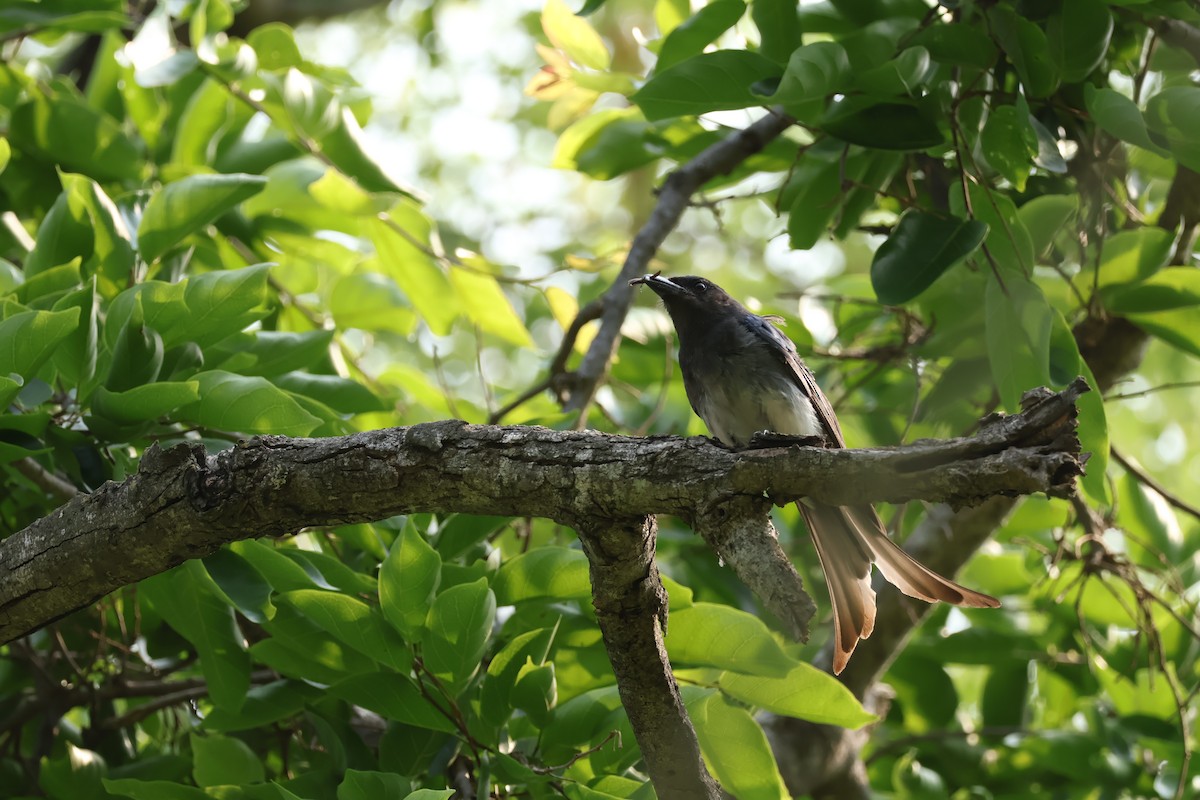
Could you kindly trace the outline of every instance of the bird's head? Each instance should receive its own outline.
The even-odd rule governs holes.
[[[742,310],[740,304],[717,285],[708,279],[695,276],[663,277],[658,272],[629,281],[631,285],[643,284],[649,287],[662,299],[667,310],[678,328],[683,324],[705,320],[714,316]]]

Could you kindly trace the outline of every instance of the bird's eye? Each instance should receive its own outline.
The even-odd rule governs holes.
[[[700,281],[695,284],[695,290],[699,293],[703,293],[708,290],[709,286],[706,282]]]

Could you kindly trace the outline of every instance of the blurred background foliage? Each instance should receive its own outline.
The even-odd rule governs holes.
[[[492,3],[407,0],[346,13],[312,4],[47,0],[0,7],[0,449],[2,534],[17,532],[79,491],[128,476],[149,443],[199,439],[216,451],[251,433],[326,436],[447,417],[643,433],[704,434],[683,396],[666,316],[646,297],[628,314],[612,371],[586,415],[566,414],[551,391],[511,404],[539,382],[577,311],[610,285],[666,171],[775,107],[800,123],[730,174],[709,182],[652,267],[710,276],[756,310],[781,316],[836,406],[852,447],[964,433],[986,412],[1014,409],[1022,390],[1089,374],[1100,389],[1081,405],[1081,436],[1093,456],[1079,503],[1027,498],[965,570],[963,582],[1005,599],[1002,612],[934,611],[886,675],[893,692],[863,754],[874,791],[899,798],[1184,797],[1199,790],[1190,761],[1200,649],[1196,623],[1200,428],[1194,409],[1200,373],[1200,289],[1192,236],[1200,213],[1200,88],[1196,83],[1200,14],[1187,2],[847,2],[591,0],[583,17],[561,1]],[[125,590],[0,651],[0,796],[256,797],[650,797],[589,606],[585,562],[571,532],[542,521],[447,515],[309,531],[280,542],[246,541]],[[670,649],[712,770],[740,798],[787,796],[758,723],[767,712],[853,727],[867,720],[855,699],[808,665],[828,628],[800,647],[771,632],[753,598],[683,525],[663,519],[658,557],[673,596]],[[777,523],[822,608],[828,610],[815,557],[793,509],[779,509]],[[917,503],[883,511],[900,538],[927,514]],[[713,631],[753,644],[737,659]],[[585,352],[592,322],[573,345]]]

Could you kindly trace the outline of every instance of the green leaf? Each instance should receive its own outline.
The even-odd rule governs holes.
[[[746,11],[745,0],[713,0],[710,3],[685,20],[667,35],[659,49],[656,70],[663,70],[685,59],[701,53],[705,47],[738,22]]]
[[[407,645],[385,622],[381,614],[362,601],[348,595],[316,589],[302,589],[276,596],[276,603],[289,604],[304,617],[349,646],[380,663],[406,673],[412,666],[412,655]]]
[[[760,34],[760,52],[766,57],[780,64],[786,64],[791,54],[801,43],[801,34],[797,4],[796,0],[754,0],[751,4],[751,16]]]
[[[1058,69],[1051,54],[1045,33],[1037,24],[1019,15],[1011,6],[997,5],[986,11],[993,34],[1015,68],[1029,98],[1045,98],[1058,88],[1060,78]]]
[[[315,375],[302,372],[292,372],[285,375],[274,376],[272,383],[294,394],[313,399],[343,414],[356,414],[384,410],[385,403],[369,389],[356,381],[334,375]]]
[[[785,105],[790,109],[817,100],[815,106],[823,108],[825,97],[841,89],[850,73],[850,66],[845,49],[835,42],[816,42],[795,49],[790,56],[785,70],[774,93],[763,96],[766,101]]]
[[[56,347],[79,326],[80,308],[71,308],[63,311],[30,311],[20,312],[0,321],[0,376],[7,377],[14,373],[27,378],[32,377],[53,353]]]
[[[630,99],[640,107],[649,121],[684,115],[697,115],[713,111],[737,109],[760,105],[764,102],[752,91],[752,84],[780,75],[780,67],[765,57],[749,51],[722,50],[694,56],[653,75]]]
[[[919,88],[925,84],[931,65],[930,53],[923,47],[913,46],[902,51],[897,57],[871,69],[855,74],[855,84],[859,89],[878,96],[901,95],[917,96]]]
[[[278,605],[274,615],[262,624],[272,637],[256,643],[249,649],[256,662],[263,664],[286,676],[323,685],[333,684],[359,674],[375,674],[376,662],[333,638],[323,629],[300,615],[292,606]]]
[[[1105,307],[1118,314],[1142,313],[1170,310],[1200,305],[1200,270],[1192,267],[1166,267],[1139,283],[1115,287],[1113,291],[1105,293]]]
[[[193,559],[169,571],[144,580],[139,585],[140,596],[147,597],[166,622],[195,647],[199,656],[201,669],[207,681],[209,695],[216,705],[237,710],[244,701],[250,682],[250,659],[244,647],[244,639],[236,624],[233,610],[225,601],[201,562]]]
[[[79,309],[79,324],[55,349],[53,357],[55,367],[64,380],[77,388],[77,399],[83,400],[87,395],[85,385],[90,385],[95,374],[98,355],[98,324],[100,303],[96,293],[96,283],[94,279],[88,281],[80,288],[63,296],[54,304],[53,311],[59,312]]]
[[[726,673],[719,680],[720,689],[729,696],[767,711],[813,722],[855,729],[875,720],[875,716],[866,711],[850,691],[836,678],[806,663],[798,663],[784,677],[768,677]]]
[[[229,548],[255,568],[271,585],[278,593],[299,589],[313,588],[314,582],[304,568],[284,555],[280,549],[255,540],[242,540],[230,544]]]
[[[104,778],[103,784],[108,793],[129,797],[135,800],[213,800],[210,796],[201,789],[166,780],[140,780],[131,778],[117,779]]]
[[[352,769],[347,769],[342,780],[337,789],[337,800],[386,800],[390,798],[399,798],[405,795],[411,787],[411,781],[406,777],[392,773],[375,771],[363,771]],[[446,796],[439,792],[438,797]]]
[[[428,251],[429,222],[421,216],[409,204],[401,204],[391,210],[385,219],[375,219],[368,222],[367,231],[385,267],[385,272],[394,279],[433,332],[439,335],[448,334],[461,309],[456,295],[444,271],[428,253],[414,245],[414,239]]]
[[[688,711],[695,725],[697,737],[706,761],[723,787],[740,800],[784,800],[791,796],[784,785],[779,769],[762,728],[745,709],[731,704],[718,692],[689,704]]]
[[[547,0],[543,9],[541,20],[543,29],[552,44],[578,64],[598,70],[608,70],[611,64],[611,57],[601,37],[589,23],[572,12],[563,0]]]
[[[7,133],[9,141],[19,149],[60,165],[67,171],[83,173],[98,180],[134,180],[141,174],[142,162],[137,146],[124,132],[121,125],[111,117],[91,107],[81,98],[63,89],[50,96],[39,94],[13,108]]]
[[[483,331],[490,333],[519,348],[533,348],[533,342],[522,320],[494,277],[475,270],[457,267],[450,270],[450,281],[468,318]]]
[[[899,151],[922,150],[944,144],[945,138],[939,122],[941,111],[931,98],[881,101],[868,96],[848,96],[833,103],[819,123],[819,127],[842,141],[867,147]]]
[[[449,800],[454,794],[454,790],[444,789],[419,789],[406,796],[403,800]],[[589,0],[584,10],[586,11],[588,6],[593,6],[598,7],[603,0]]]
[[[1112,16],[1103,0],[1063,0],[1061,7],[1047,22],[1046,36],[1050,54],[1061,71],[1063,82],[1076,83],[1084,80],[1100,65],[1108,49],[1114,28]]]
[[[661,148],[654,133],[655,127],[646,121],[636,106],[617,109],[604,109],[577,120],[560,134],[551,165],[560,169],[576,170],[598,180],[608,180],[661,158]]]
[[[911,210],[903,215],[894,231],[875,253],[871,268],[872,285],[880,302],[889,305],[903,304],[918,296],[942,274],[975,251],[987,236],[988,226],[980,221],[937,216],[918,210]]]
[[[338,280],[333,287],[329,303],[329,309],[339,329],[356,328],[367,331],[383,331],[397,333],[405,336],[410,335],[417,325],[417,319],[410,307],[409,298],[403,294],[395,281],[387,276],[371,273],[357,273]]]
[[[780,204],[789,207],[787,227],[791,247],[800,250],[810,249],[824,235],[840,208],[842,196],[840,191],[842,172],[841,147],[824,148],[819,143],[808,151],[795,169],[780,195]]]
[[[380,568],[378,587],[381,610],[388,622],[408,640],[419,641],[441,578],[441,558],[409,520],[400,535],[395,540]]]
[[[293,28],[281,22],[270,22],[253,29],[246,37],[247,43],[255,50],[260,68],[272,71],[302,66],[304,60],[295,41]]]
[[[487,669],[487,675],[480,693],[480,715],[483,720],[493,726],[501,726],[513,712],[513,707],[510,703],[510,695],[520,673],[528,660],[538,665],[544,664],[557,631],[557,627],[543,628],[525,632],[517,636],[492,658]]]
[[[1023,106],[1003,105],[993,109],[986,122],[980,138],[980,144],[984,155],[991,166],[1011,182],[1018,192],[1023,192],[1033,164],[1033,158],[1038,152],[1038,137],[1031,124],[1028,110]]]
[[[530,600],[552,599],[561,600],[585,599],[590,597],[590,583],[588,561],[583,551],[568,548],[547,546],[536,548],[505,561],[496,576],[494,586],[497,603],[506,606]]]
[[[1015,204],[1009,195],[978,183],[971,183],[968,188],[970,199],[970,206],[974,219],[987,225],[989,230],[984,243],[990,256],[986,264],[989,268],[992,262],[1007,273],[1012,272],[1023,278],[1032,272],[1034,265],[1034,249],[1032,240],[1017,214]],[[966,207],[960,188],[950,192],[950,212],[960,216],[967,216]]]
[[[193,775],[197,785],[202,787],[259,783],[265,780],[264,766],[252,749],[239,739],[217,735],[198,735],[193,733],[190,737],[193,760]]]
[[[1129,315],[1130,321],[1165,342],[1187,353],[1200,357],[1200,326],[1196,326],[1196,312],[1191,307],[1167,311]]]
[[[164,345],[161,335],[144,323],[144,315],[139,296],[135,296],[135,303],[128,319],[122,327],[112,350],[110,365],[105,384],[108,390],[119,393],[158,380],[164,356]]]
[[[1103,291],[1111,287],[1140,282],[1151,276],[1168,263],[1172,252],[1174,236],[1172,232],[1154,227],[1143,227],[1130,230],[1117,232],[1105,239],[1097,277],[1091,269],[1085,269],[1078,279],[1084,287],[1099,286]]]
[[[325,361],[334,335],[333,330],[314,330],[302,332],[270,331],[255,331],[251,343],[247,346],[239,345],[238,352],[245,352],[254,357],[254,362],[240,371],[245,374],[267,376],[274,376],[306,368],[310,368]]]
[[[726,605],[709,603],[695,603],[691,607],[672,612],[665,642],[672,661],[689,665],[710,666],[746,674],[782,678],[789,674],[797,662],[787,656],[764,623],[753,615]]]
[[[352,676],[329,687],[328,691],[333,696],[368,709],[382,715],[388,719],[427,729],[452,733],[456,731],[455,726],[424,697],[415,683],[409,678],[393,673],[380,672]]]
[[[1077,402],[1079,412],[1078,427],[1082,451],[1091,453],[1081,485],[1094,502],[1106,506],[1110,504],[1107,470],[1110,453],[1110,441],[1107,416],[1102,395],[1096,388],[1098,384],[1086,361],[1080,358],[1079,370],[1094,390],[1081,396]]]
[[[1057,237],[1067,229],[1078,213],[1079,198],[1075,195],[1041,195],[1022,205],[1017,211],[1017,217],[1028,232],[1032,245],[1035,259],[1039,259],[1047,253]]]
[[[1145,118],[1149,128],[1164,137],[1171,152],[1179,162],[1193,170],[1200,170],[1200,137],[1195,136],[1200,127],[1200,87],[1188,86],[1175,86],[1164,89],[1149,99],[1146,104]]]
[[[495,619],[496,598],[483,577],[474,582],[450,587],[436,597],[430,609],[427,624],[428,631],[423,641],[423,647],[426,666],[436,675],[449,677],[452,684],[460,686],[479,669]]]
[[[1096,124],[1105,131],[1123,141],[1160,154],[1165,152],[1151,140],[1144,117],[1132,100],[1113,89],[1096,87],[1088,83],[1085,87],[1085,99],[1087,110]]]
[[[246,199],[262,191],[268,180],[262,176],[242,174],[201,175],[186,177],[166,185],[152,195],[144,211],[138,230],[138,250],[147,262],[154,261],[185,238],[210,223]]]
[[[945,64],[974,67],[980,69],[987,69],[994,63],[997,53],[997,48],[991,39],[978,26],[961,22],[948,23],[936,23],[913,32],[907,42],[913,46],[918,45],[924,47],[935,61]]]
[[[199,383],[195,381],[180,382],[163,382],[141,385],[125,391],[115,392],[99,386],[92,397],[92,408],[94,413],[118,425],[132,425],[154,421],[181,407],[197,401],[199,397]]]
[[[1020,410],[1020,398],[1025,391],[1051,383],[1049,373],[1050,341],[1055,313],[1035,284],[1014,274],[1007,274],[1003,286],[994,275],[989,275],[985,297],[985,321],[988,355],[994,380],[1004,406],[1012,413]]]
[[[363,140],[363,131],[351,109],[343,107],[332,130],[319,137],[321,151],[341,171],[353,179],[367,192],[387,192],[408,195],[406,191],[392,178],[366,150]]]
[[[322,421],[306,411],[287,393],[263,378],[255,376],[244,376],[218,370],[197,373],[192,379],[200,384],[200,398],[198,402],[180,410],[180,416],[204,426],[226,431],[304,436],[317,427]]]
[[[275,608],[271,600],[273,588],[261,573],[245,558],[230,548],[223,548],[203,559],[204,566],[224,596],[245,616],[252,622],[260,624],[275,615]]]
[[[510,701],[513,707],[522,711],[539,727],[545,726],[549,718],[549,712],[555,707],[557,700],[557,688],[554,662],[538,666],[530,659],[520,667],[517,679],[510,693]]]

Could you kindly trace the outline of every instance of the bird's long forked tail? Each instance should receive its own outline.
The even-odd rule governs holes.
[[[996,598],[970,590],[932,571],[910,556],[887,536],[880,519],[872,506],[840,507],[800,502],[799,507],[811,533],[826,579],[833,609],[835,634],[834,673],[838,674],[844,669],[859,640],[868,638],[874,629],[876,610],[875,593],[871,587],[870,564],[875,563],[886,580],[907,595],[928,602],[941,601],[960,606],[996,608],[1001,604]]]

